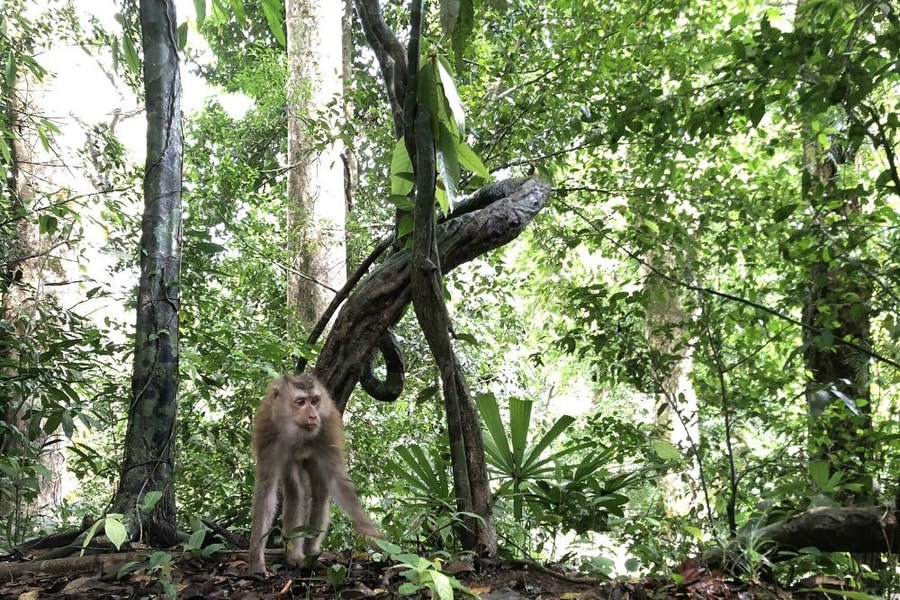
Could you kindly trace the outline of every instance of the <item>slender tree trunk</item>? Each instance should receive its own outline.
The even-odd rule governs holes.
[[[353,34],[354,12],[352,0],[344,0],[344,11],[342,21],[342,90],[343,98],[342,107],[346,121],[352,123],[354,116],[354,107],[351,95],[351,90],[353,59]],[[346,209],[348,214],[354,209],[354,198],[358,177],[358,164],[352,147],[344,146],[341,156],[344,164],[344,197]]]
[[[122,513],[129,517],[132,537],[141,536],[150,544],[170,545],[175,542],[175,493],[173,482],[175,463],[175,433],[178,382],[179,294],[182,227],[182,173],[183,145],[181,103],[182,94],[177,47],[177,24],[173,0],[140,0],[140,13],[144,59],[145,98],[147,113],[147,152],[144,179],[144,210],[142,219],[141,268],[137,305],[134,370],[120,483],[112,504],[112,511]],[[154,503],[146,502],[150,493],[158,493]]]
[[[288,0],[286,4],[289,76],[288,81],[288,217],[287,230],[291,267],[288,277],[288,304],[292,309],[295,326],[308,326],[315,323],[333,296],[346,280],[346,244],[345,235],[346,207],[342,147],[335,128],[327,128],[329,103],[340,102],[342,95],[342,25],[343,3],[333,0]]]
[[[478,413],[449,337],[451,325],[443,294],[443,278],[435,228],[435,159],[431,128],[431,116],[423,104],[419,102],[415,119],[415,146],[417,182],[411,277],[410,277],[413,307],[440,373],[447,421],[454,486],[458,510],[462,517],[462,526],[458,532],[463,549],[494,555],[497,551],[497,538]]]
[[[644,286],[648,295],[646,313],[646,329],[648,341],[652,354],[652,364],[658,386],[656,391],[658,410],[657,422],[663,433],[672,444],[686,453],[686,458],[691,464],[688,472],[668,474],[663,480],[666,508],[670,514],[687,515],[695,504],[697,491],[696,484],[700,479],[700,470],[696,455],[692,454],[699,446],[699,415],[696,395],[688,376],[692,367],[692,348],[689,340],[685,338],[689,317],[682,306],[680,299],[667,283],[652,273],[648,273]],[[651,256],[649,260],[663,271],[669,271],[671,266],[663,256]]]

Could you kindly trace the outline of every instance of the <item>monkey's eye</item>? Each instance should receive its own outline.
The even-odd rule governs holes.
[[[296,405],[301,406],[305,405],[306,402],[308,398],[305,396],[297,396],[294,401]]]
[[[309,402],[314,406],[318,406],[320,402],[320,396],[316,395],[314,395],[309,397]]]

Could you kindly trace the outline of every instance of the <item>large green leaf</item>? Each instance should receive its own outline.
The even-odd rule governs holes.
[[[509,400],[510,430],[510,440],[515,464],[522,465],[527,447],[529,430],[531,423],[531,418],[533,402],[515,398]]]
[[[271,31],[275,38],[282,47],[286,47],[287,43],[283,17],[284,3],[280,0],[261,0],[262,10]]]
[[[437,141],[436,148],[437,167],[440,179],[443,184],[448,204],[440,206],[445,215],[449,213],[450,205],[454,205],[459,196],[460,172],[459,160],[456,151],[457,147],[455,141],[443,122],[439,124],[440,135]]]
[[[523,468],[528,471],[536,473],[540,473],[546,464],[552,461],[554,457],[550,456],[546,457],[541,457],[546,449],[575,421],[574,417],[567,415],[562,415],[557,420],[546,433],[542,436],[540,440],[529,449],[524,459]],[[557,457],[561,456],[558,452]]]
[[[484,439],[485,450],[489,460],[506,473],[512,473],[516,463],[510,447],[497,402],[496,397],[490,393],[476,395],[475,400],[480,412],[488,434]]]
[[[405,140],[402,136],[394,145],[390,167],[391,191],[391,196],[405,197],[413,190],[415,179],[413,165],[405,144]]]
[[[440,85],[443,98],[446,103],[452,123],[455,128],[454,134],[459,138],[463,137],[465,133],[465,111],[455,83],[451,74],[451,70],[446,60],[443,56],[438,56],[436,62],[436,69]]]

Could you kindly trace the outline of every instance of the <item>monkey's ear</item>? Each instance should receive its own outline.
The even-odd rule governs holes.
[[[277,377],[271,381],[268,387],[266,398],[270,400],[276,400],[280,395],[281,391],[284,382],[282,377]]]

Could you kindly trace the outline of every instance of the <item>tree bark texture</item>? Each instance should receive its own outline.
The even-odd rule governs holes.
[[[343,410],[364,368],[385,332],[401,319],[411,300],[411,250],[406,249],[393,254],[361,281],[335,318],[332,328],[323,345],[314,372],[330,391],[339,409]],[[460,204],[451,216],[437,227],[436,236],[441,267],[445,273],[491,250],[501,247],[516,238],[546,203],[550,190],[548,184],[536,179],[511,179],[488,185]]]
[[[645,327],[648,344],[651,351],[650,369],[657,388],[653,390],[657,399],[657,424],[663,434],[674,446],[687,452],[691,460],[687,477],[676,473],[667,474],[660,483],[664,490],[664,501],[669,514],[687,515],[694,505],[698,491],[695,486],[703,476],[698,451],[700,440],[699,413],[696,393],[689,377],[693,363],[693,344],[685,335],[692,316],[685,310],[677,290],[655,273],[661,270],[667,272],[673,271],[670,257],[661,252],[657,252],[647,258],[655,269],[646,274],[644,289],[647,295]]]
[[[42,419],[40,408],[31,394],[24,393],[18,382],[23,375],[19,367],[28,368],[28,362],[22,363],[18,340],[27,340],[34,332],[36,308],[45,304],[42,266],[47,263],[37,225],[29,207],[38,199],[40,181],[52,181],[44,165],[51,164],[51,158],[41,154],[40,143],[30,116],[41,112],[32,92],[37,83],[26,70],[9,79],[0,81],[1,138],[11,162],[4,164],[6,177],[0,184],[0,244],[0,318],[6,327],[0,340],[0,356],[2,380],[0,387],[0,455],[39,461],[55,473],[60,472],[55,455],[41,449],[53,448],[53,444],[45,445],[47,434],[39,433],[32,438],[29,434],[32,419]],[[0,514],[15,515],[15,520],[24,524],[31,515],[59,504],[54,501],[60,478],[40,477],[41,498],[26,501],[21,496],[0,496]],[[10,485],[10,480],[0,473],[0,485]]]
[[[286,5],[286,23],[288,46],[288,120],[287,237],[291,266],[288,276],[288,306],[292,309],[294,322],[301,327],[308,327],[314,324],[333,296],[346,280],[346,209],[344,165],[339,140],[325,139],[332,135],[326,126],[328,105],[342,97],[342,26],[343,4],[334,0],[287,0]]]
[[[440,373],[450,444],[450,452],[457,509],[462,517],[458,533],[463,549],[495,556],[497,549],[497,541],[478,413],[468,388],[449,336],[451,323],[443,295],[443,276],[435,233],[435,154],[431,129],[432,117],[421,102],[417,108],[414,130],[417,186],[411,279],[411,291],[413,307]]]
[[[140,521],[131,523],[133,536],[140,532],[150,544],[170,545],[175,542],[175,497],[173,483],[175,455],[174,437],[178,384],[179,293],[182,227],[182,174],[183,144],[181,104],[182,94],[176,36],[177,24],[173,0],[140,0],[140,15],[144,60],[145,99],[147,112],[147,152],[144,179],[144,210],[142,218],[141,268],[137,307],[134,370],[120,483],[112,505],[113,510]],[[150,514],[141,513],[139,506],[150,491],[163,493]]]

